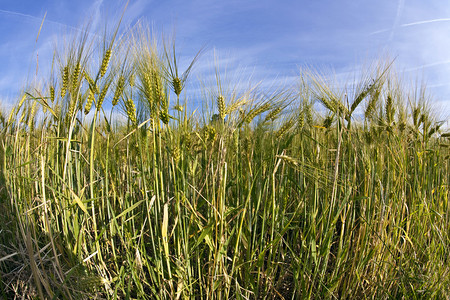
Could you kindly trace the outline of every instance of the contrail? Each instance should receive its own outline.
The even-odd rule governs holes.
[[[25,17],[36,19],[39,19],[40,21],[40,18],[30,15],[17,12],[4,10],[0,9],[0,13],[2,13],[14,15]]]
[[[0,13],[1,13],[18,16],[23,17],[30,18],[34,20],[42,21],[42,18],[37,17],[32,15],[20,13],[20,12],[11,11],[5,10],[0,9]],[[64,27],[81,32],[85,32],[85,31],[79,28],[62,23],[55,21],[51,21],[53,20],[46,19],[44,23],[48,23]],[[92,34],[95,35],[97,34]]]
[[[426,68],[433,67],[441,65],[448,64],[450,63],[450,60],[444,60],[446,61],[441,61],[433,63],[420,65],[420,66],[409,68],[405,70],[406,72],[415,71]]]
[[[397,13],[394,22],[389,39],[389,41],[392,41],[394,37],[394,33],[396,28],[397,28],[400,21],[400,20],[404,5],[404,0],[399,0],[397,9]]]
[[[439,18],[441,19],[436,19],[421,21],[410,23],[399,25],[402,27],[406,27],[410,26],[426,24],[430,23],[439,22],[449,22],[450,20],[450,18]]]
[[[407,27],[426,24],[432,23],[443,22],[450,22],[450,18],[437,18],[439,19],[435,19],[420,21],[409,23],[399,25],[399,27]],[[384,30],[375,31],[369,34],[370,35],[374,35],[382,33],[391,31],[393,29],[382,29]]]

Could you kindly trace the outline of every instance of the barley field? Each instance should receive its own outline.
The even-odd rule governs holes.
[[[83,32],[55,52],[50,75],[29,84],[11,110],[1,112],[0,125],[1,176],[0,181],[0,279],[2,299],[385,299],[450,299],[450,219],[449,196],[450,170],[450,134],[434,111],[424,88],[403,85],[391,62],[377,64],[362,71],[358,81],[341,90],[315,70],[300,70],[296,86],[267,88],[257,84],[244,90],[223,81],[219,66],[212,66],[216,75],[212,85],[204,85],[197,99],[203,106],[195,111],[187,91],[196,81],[191,72],[202,58],[201,51],[185,69],[180,69],[177,50],[172,40],[157,39],[145,26],[122,31],[118,26],[100,39]]]

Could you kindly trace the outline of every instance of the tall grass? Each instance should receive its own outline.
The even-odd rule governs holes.
[[[57,53],[51,79],[40,88],[30,88],[8,115],[1,118],[2,171],[0,204],[5,220],[1,225],[0,268],[3,297],[54,298],[185,299],[412,298],[449,298],[450,214],[448,199],[450,177],[449,134],[443,132],[426,104],[426,94],[405,91],[387,64],[370,71],[351,92],[333,90],[320,75],[310,71],[300,73],[298,88],[270,91],[255,87],[245,91],[224,87],[217,72],[217,91],[203,93],[210,108],[206,117],[193,112],[185,91],[190,82],[190,71],[199,57],[195,56],[186,71],[178,69],[176,48],[163,41],[161,46],[142,28],[119,37],[117,30],[99,45],[86,34],[80,34],[63,54]]]

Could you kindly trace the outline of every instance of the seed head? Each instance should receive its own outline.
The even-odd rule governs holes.
[[[107,49],[103,58],[100,70],[100,77],[103,77],[106,73],[108,67],[112,52],[111,49]]]
[[[132,73],[129,78],[129,84],[132,88],[135,84],[135,75],[136,74]]]
[[[306,118],[306,123],[310,126],[312,126],[313,122],[313,119],[311,106],[310,104],[306,104],[304,108],[304,114]]]
[[[181,81],[177,76],[176,78],[174,78],[172,83],[174,90],[175,94],[178,96],[180,96],[182,90],[182,86]]]
[[[328,116],[324,119],[323,123],[323,127],[328,128],[331,126],[333,120],[332,116]]]
[[[258,115],[266,111],[270,108],[270,103],[267,102],[267,103],[255,108],[249,112],[245,118],[245,122],[247,123],[251,123],[252,120]]]
[[[168,113],[169,112],[164,111],[160,111],[160,112],[159,116],[161,121],[165,124],[167,125],[169,122],[170,117]]]
[[[68,110],[66,117],[66,120],[67,124],[69,123],[75,113],[76,105],[77,103],[76,98],[74,98],[70,101],[69,105]]]
[[[304,112],[302,111],[301,110],[298,118],[298,129],[301,130],[303,129],[304,125],[305,121],[304,123],[305,119]]]
[[[293,124],[293,120],[289,120],[277,131],[275,135],[277,139],[284,135],[292,126]]]
[[[272,120],[270,121],[274,121],[277,118],[278,114],[282,111],[282,107],[278,107],[274,109],[268,113],[265,119],[265,121]]]
[[[216,137],[216,131],[214,127],[209,125],[208,124],[205,128],[205,140],[208,141],[214,141]]]
[[[34,118],[36,114],[37,110],[37,101],[34,101],[32,105],[30,110],[28,122],[28,126],[31,132],[32,128],[33,130],[34,124]]]
[[[153,70],[152,72],[153,84],[153,88],[152,88],[154,95],[155,100],[156,98],[156,103],[160,103],[162,111],[163,110],[167,110],[167,106],[165,106],[166,102],[165,104],[164,94],[160,76],[158,75],[156,70]]]
[[[26,94],[24,94],[19,102],[18,107],[17,105],[19,111],[20,107],[21,108],[26,99]]]
[[[61,93],[61,98],[64,98],[65,95],[67,90],[69,78],[69,69],[67,65],[63,70],[63,76],[62,80],[63,80],[62,84]]]
[[[179,159],[180,161],[181,153],[180,148],[176,145],[174,146],[173,147],[173,148],[171,152],[172,152],[172,158],[174,159],[175,163],[178,163]]]
[[[50,94],[50,99],[53,104],[55,97],[55,90],[53,86],[50,86],[49,90]]]
[[[87,100],[85,107],[84,113],[87,114],[89,113],[92,106],[93,102],[95,98],[94,92],[90,89],[89,88],[89,92]]]
[[[97,93],[98,93],[98,88],[96,84],[92,78],[91,78],[87,72],[84,72],[84,76],[88,82],[89,84],[89,86],[92,90],[94,94]]]
[[[113,106],[117,105],[119,99],[123,91],[125,83],[125,79],[124,76],[120,76],[116,87],[115,93],[113,98],[112,103]]]
[[[8,119],[7,124],[10,124],[11,120],[12,120],[13,116],[14,115],[16,110],[16,106],[13,106],[13,107],[9,115]]]
[[[127,104],[126,106],[127,110],[127,114],[129,118],[133,125],[136,125],[137,123],[136,114],[136,110],[135,105],[132,99],[131,98],[126,102]]]
[[[99,111],[106,96],[108,88],[109,88],[109,84],[107,84],[102,90],[99,96],[97,104],[97,111]]]
[[[72,87],[73,91],[77,91],[76,90],[78,83],[78,79],[80,74],[80,70],[81,68],[80,63],[77,63],[75,67],[74,72],[72,76]]]
[[[175,104],[174,109],[180,112],[182,112],[184,108],[183,107],[182,105],[176,105]]]
[[[226,109],[225,100],[223,96],[221,95],[220,94],[217,98],[217,104],[219,112],[220,119],[223,121],[225,119],[226,113]]]

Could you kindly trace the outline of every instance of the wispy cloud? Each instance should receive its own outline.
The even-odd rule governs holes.
[[[143,14],[143,10],[144,12],[146,8],[152,1],[153,0],[135,0],[137,1],[132,1],[127,8],[124,18],[126,21],[126,23],[133,23],[138,19],[142,18]]]
[[[96,0],[92,5],[91,10],[89,10],[93,12],[92,18],[92,31],[96,32],[98,28],[101,18],[101,13],[100,9],[102,5],[103,1],[104,0]]]

